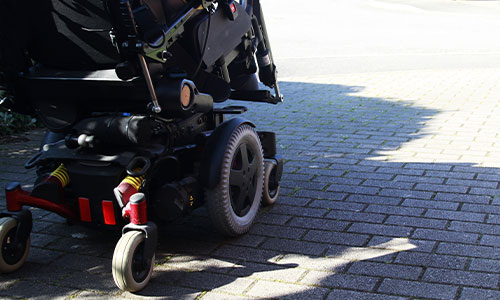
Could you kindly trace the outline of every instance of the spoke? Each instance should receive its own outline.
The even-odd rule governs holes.
[[[242,169],[246,169],[249,165],[248,154],[247,150],[247,146],[246,143],[242,143],[240,147],[240,151],[242,160]]]
[[[245,203],[245,198],[246,193],[244,191],[240,191],[238,196],[236,200],[235,198],[233,201],[234,205],[234,210],[237,215],[240,216],[242,210],[243,210]]]
[[[253,179],[249,182],[248,186],[249,188],[248,192],[249,202],[250,206],[253,202],[255,197],[256,192],[256,188],[254,184]]]
[[[249,171],[248,175],[249,174],[248,178],[253,179],[254,175],[256,174],[257,168],[257,160],[255,159],[253,159],[249,166]]]
[[[230,186],[234,186],[241,187],[243,184],[245,179],[243,175],[243,171],[241,170],[237,170],[231,169],[230,174],[229,182]]]

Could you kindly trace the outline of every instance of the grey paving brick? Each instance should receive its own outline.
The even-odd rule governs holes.
[[[323,299],[329,293],[329,289],[310,286],[302,285],[281,283],[277,282],[259,280],[247,293],[249,296],[258,297],[272,298],[280,299],[278,298],[295,299]]]
[[[352,171],[345,174],[344,177],[351,178],[367,179],[382,180],[390,180],[396,175],[392,174],[379,173],[369,172],[352,172]]]
[[[487,259],[477,258],[473,258],[469,267],[470,270],[477,271],[491,272],[498,273],[500,272],[500,260]]]
[[[348,233],[342,232],[335,232],[320,230],[310,230],[303,238],[303,240],[317,242],[333,244],[341,245],[358,246],[362,246],[368,241],[369,237],[368,235]]]
[[[440,184],[444,183],[444,179],[442,178],[437,177],[421,176],[415,176],[401,175],[397,175],[394,179],[394,181],[408,182],[413,183],[423,183],[436,184]]]
[[[68,298],[72,295],[77,293],[78,289],[65,287],[63,286],[51,285],[46,283],[31,281],[22,281],[5,290],[0,291],[0,296],[6,296],[12,299],[13,297],[20,298],[43,299],[53,299],[60,300]]]
[[[390,195],[387,197],[376,196],[366,195],[351,195],[345,200],[349,202],[354,202],[372,204],[394,205],[397,205],[402,202],[402,198],[390,197]]]
[[[454,171],[450,172],[436,171],[427,171],[425,172],[425,176],[436,177],[443,178],[447,178],[468,179],[472,179],[476,176],[476,172],[464,172],[458,171],[456,167],[455,166]]]
[[[458,211],[438,210],[430,209],[425,213],[426,218],[427,217],[440,219],[457,220],[476,222],[482,222],[486,219],[486,215],[482,213],[474,213],[470,212]]]
[[[231,275],[236,276],[239,278],[246,277],[250,278],[259,279],[278,280],[284,282],[297,282],[303,275],[307,271],[304,269],[295,267],[295,264],[283,265],[274,264],[270,263],[262,264],[245,262],[241,264],[237,264],[233,267],[229,273]]]
[[[345,198],[347,194],[345,193],[327,192],[308,190],[298,190],[294,195],[294,196],[310,198],[311,199],[318,199],[337,200],[341,200]]]
[[[271,212],[276,214],[280,214],[291,215],[309,217],[320,217],[327,214],[328,211],[326,209],[312,208],[301,207],[284,205],[276,205],[272,207]]]
[[[500,259],[500,254],[495,247],[469,245],[449,243],[447,242],[443,242],[438,245],[437,253],[463,256],[467,257],[486,258]]]
[[[334,176],[340,176],[344,174],[346,172],[343,170],[321,169],[319,168],[299,168],[296,173],[299,174],[308,174],[315,175]]]
[[[409,299],[403,297],[384,295],[385,294],[372,293],[360,292],[348,290],[344,290],[336,289],[329,294],[327,300],[346,299],[355,299],[378,300],[398,300]]]
[[[250,233],[254,234],[267,236],[274,237],[279,237],[291,239],[297,239],[304,235],[306,231],[305,229],[294,228],[288,227],[278,226],[272,225],[256,224],[251,228]]]
[[[364,209],[367,206],[364,204],[354,203],[343,201],[320,200],[314,200],[313,202],[308,205],[311,207],[326,208],[336,210],[347,211],[346,214],[350,211],[358,212]]]
[[[500,196],[500,190],[491,188],[480,188],[472,187],[469,192],[470,194],[481,195],[496,196]]]
[[[279,203],[281,204],[295,206],[305,206],[312,201],[310,198],[305,198],[294,196],[281,196],[280,194],[279,199]]]
[[[322,176],[318,176],[313,179],[313,181],[331,183],[329,184],[340,185],[357,185],[361,183],[362,181],[361,179],[349,178],[338,177]]]
[[[370,205],[364,210],[367,212],[380,213],[392,215],[418,216],[422,215],[424,211],[425,210],[421,208],[405,207],[399,206],[377,205]]]
[[[395,295],[401,295],[415,297],[419,297],[437,299],[452,299],[456,296],[458,289],[456,286],[412,281],[392,279],[384,279],[384,280],[378,289],[377,292],[387,293]]]
[[[464,287],[461,294],[460,298],[461,300],[472,299],[499,299],[500,297],[500,291],[496,290],[479,289],[475,288]]]
[[[333,220],[329,219],[321,218],[310,218],[294,217],[289,224],[291,226],[304,228],[311,229],[319,229],[326,230],[343,231],[349,224],[349,222]]]
[[[379,189],[379,188],[366,187],[362,186],[339,185],[338,185],[332,185],[327,188],[327,191],[341,192],[357,194],[361,194],[374,195],[378,193]]]
[[[396,238],[380,236],[374,236],[369,240],[368,246],[376,248],[387,249],[393,250],[398,252],[401,251],[424,252],[431,253],[435,247],[436,243],[437,242],[425,240],[412,239],[404,238]]]
[[[453,221],[452,221],[450,226],[447,228],[450,230],[462,232],[469,232],[483,234],[498,234],[500,229],[500,225],[488,224],[484,224],[471,222]]]
[[[492,181],[496,181],[496,182],[500,181],[500,175],[492,174],[478,174],[477,179],[478,180]]]
[[[219,274],[204,272],[189,272],[186,276],[179,284],[189,288],[195,288],[203,290],[222,291],[230,292],[236,294],[242,294],[254,281],[253,279],[243,278],[239,278],[235,276]]]
[[[317,285],[326,287],[331,288],[349,288],[356,287],[356,290],[371,291],[375,286],[380,279],[375,277],[354,275],[346,274],[340,274],[325,272],[311,271],[303,278],[301,282],[306,284]]]
[[[384,223],[384,224],[395,225],[400,225],[412,227],[428,228],[439,229],[444,229],[447,224],[447,220],[439,220],[427,218],[419,217],[398,216],[390,215]]]
[[[454,169],[454,171],[461,172],[472,172],[482,174],[494,174],[498,175],[499,171],[497,168],[478,167],[466,166],[455,166]]]
[[[337,220],[356,221],[360,221],[374,223],[382,223],[384,219],[385,221],[386,215],[382,214],[369,213],[363,212],[357,212],[338,210],[331,210],[326,217],[327,218],[335,219]]]
[[[410,235],[411,229],[412,228],[400,226],[386,225],[377,224],[363,223],[355,223],[349,227],[348,232],[352,232],[372,234],[381,235],[401,237],[406,237]]]
[[[417,169],[407,169],[388,167],[381,167],[376,170],[377,173],[387,173],[393,175],[405,175],[416,176],[420,176],[424,175],[425,170]]]
[[[500,215],[496,215],[490,214],[487,219],[487,223],[494,224],[500,224]]]
[[[451,170],[453,166],[451,165],[442,164],[426,163],[407,163],[404,167],[404,168],[413,169],[435,170],[440,171],[449,171]]]
[[[483,180],[472,180],[454,179],[452,178],[447,180],[446,184],[449,185],[456,185],[472,187],[495,188],[498,186],[498,182],[489,181]]]
[[[289,180],[298,181],[298,180],[307,181],[311,180],[314,176],[311,174],[299,174],[283,173],[282,180],[287,181],[285,180]]]
[[[313,255],[321,255],[327,251],[325,250],[329,247],[325,244],[303,241],[291,240],[272,238],[268,238],[260,247],[264,249],[275,250],[282,252],[295,253]]]
[[[416,207],[427,208],[436,209],[453,210],[457,210],[459,206],[459,203],[451,202],[447,202],[432,200],[427,200],[409,199],[405,199],[401,205],[403,206]]]
[[[283,215],[279,214],[275,214],[267,212],[266,213],[262,213],[258,216],[257,221],[259,223],[269,224],[278,225],[283,225],[289,220],[293,217],[291,216]]]
[[[434,199],[434,200],[451,201],[459,202],[476,203],[488,204],[490,201],[491,197],[489,196],[481,196],[465,194],[445,193],[437,193]]]
[[[291,167],[308,168],[316,168],[325,169],[327,168],[329,164],[327,163],[314,162],[304,161],[287,161],[285,165],[285,168]]]
[[[280,182],[283,187],[293,188],[294,189],[299,188],[305,190],[316,190],[320,191],[324,189],[328,184],[326,183],[315,182],[305,181],[300,181],[284,180]]]
[[[440,241],[456,242],[461,243],[472,244],[476,244],[479,236],[473,233],[468,233],[448,231],[443,230],[421,229],[419,228],[414,231],[412,238],[421,239]]]
[[[391,189],[385,188],[387,189],[382,189],[379,194],[379,195],[386,196],[398,197],[407,198],[411,198],[428,200],[429,199],[433,196],[434,192],[419,191],[411,190],[407,190]]]
[[[403,279],[417,279],[422,271],[422,268],[413,266],[405,266],[401,265],[380,263],[372,262],[366,262],[362,261],[353,263],[352,265],[348,270],[349,273],[360,274],[365,275],[394,278]]]
[[[364,186],[370,186],[382,188],[407,189],[411,189],[414,185],[414,183],[398,181],[393,180],[395,181],[377,180],[369,179],[364,182],[363,183]]]
[[[347,164],[348,165],[342,164],[334,164],[330,166],[329,169],[336,170],[342,170],[345,172],[373,172],[377,169],[376,167],[368,166],[351,165]]]
[[[413,252],[400,252],[397,256],[394,262],[395,263],[425,267],[430,267],[452,269],[465,269],[468,259],[464,257],[423,253]]]
[[[500,236],[487,235],[483,235],[480,240],[479,244],[482,245],[492,246],[499,247],[500,245]]]
[[[493,288],[497,287],[500,276],[499,274],[495,274],[475,272],[456,270],[450,270],[431,268],[427,268],[422,279],[425,281],[431,282],[453,284],[473,286],[480,287]]]
[[[339,245],[329,245],[329,248],[326,254],[327,258],[336,259],[343,261],[347,264],[347,262],[359,261],[376,262],[380,262],[389,263],[395,258],[395,254],[396,250],[382,248],[370,247],[341,246]]]
[[[117,293],[118,289],[115,284],[111,273],[96,274],[84,272],[75,272],[66,277],[63,277],[59,282],[58,280],[58,285],[70,288],[75,288],[91,290],[98,290],[102,292],[109,293]]]
[[[273,251],[239,246],[229,245],[223,245],[212,253],[217,257],[222,257],[248,261],[257,262],[266,262],[272,258],[278,257],[279,253],[278,251]]]
[[[430,184],[418,183],[415,188],[416,190],[429,191],[437,192],[456,193],[466,193],[468,189],[468,187],[460,186],[444,185],[434,184]]]
[[[476,204],[464,203],[461,209],[463,211],[477,212],[489,214],[496,214],[500,214],[500,206],[494,205]],[[490,219],[492,215],[489,216]]]

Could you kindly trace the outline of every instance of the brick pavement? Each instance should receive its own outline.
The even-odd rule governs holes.
[[[275,206],[263,209],[250,233],[239,238],[227,239],[214,232],[202,208],[193,215],[163,228],[156,256],[156,267],[152,280],[146,289],[136,295],[119,291],[114,285],[110,269],[112,252],[119,236],[66,225],[61,217],[34,209],[35,221],[31,251],[25,266],[14,274],[0,275],[0,298],[70,299],[121,298],[226,299],[269,298],[314,299],[400,299],[415,298],[466,299],[499,298],[500,264],[500,160],[499,125],[500,69],[482,69],[384,72],[284,78],[282,87],[287,96],[285,103],[277,106],[251,104],[246,116],[256,122],[259,128],[277,130],[279,151],[286,159],[281,198]],[[34,175],[21,167],[25,159],[37,149],[40,132],[28,134],[31,141],[0,146],[0,183],[4,185],[13,179],[31,184]]]

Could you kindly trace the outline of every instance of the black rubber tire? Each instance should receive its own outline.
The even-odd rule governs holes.
[[[1,249],[0,258],[0,273],[8,273],[13,272],[17,270],[22,267],[26,260],[27,256],[29,252],[30,244],[30,237],[25,241],[21,241],[21,245],[14,245],[12,244],[14,236],[16,231],[17,225],[17,220],[13,218],[9,217],[5,217],[0,219],[0,237]]]
[[[274,178],[276,171],[277,167],[275,163],[269,162],[265,162],[264,180],[264,184],[262,200],[262,206],[268,206],[272,205],[276,202],[279,195],[280,188],[280,184],[273,186]]]
[[[234,130],[229,141],[225,151],[221,169],[221,176],[218,184],[215,188],[205,190],[205,196],[208,213],[216,229],[223,234],[230,236],[237,236],[245,233],[249,230],[257,215],[262,197],[264,171],[262,146],[255,130],[249,124],[243,124]]]
[[[122,236],[118,242],[115,248],[112,261],[112,272],[115,283],[121,290],[132,292],[136,292],[142,290],[148,283],[151,277],[154,265],[155,254],[150,260],[149,264],[145,265],[141,257],[144,246],[145,234],[139,231],[129,231]]]

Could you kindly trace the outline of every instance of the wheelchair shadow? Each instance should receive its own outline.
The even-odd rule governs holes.
[[[433,265],[432,250],[437,243],[417,235],[417,228],[426,228],[415,219],[432,209],[456,211],[460,200],[445,199],[447,193],[434,190],[432,184],[442,184],[452,170],[466,176],[483,172],[499,179],[500,169],[474,167],[474,163],[394,161],[385,153],[400,149],[403,145],[426,137],[425,125],[442,112],[438,110],[419,106],[414,101],[359,96],[364,87],[284,81],[281,86],[287,96],[284,103],[276,106],[265,104],[250,104],[245,117],[255,122],[259,130],[271,130],[277,133],[278,151],[286,160],[280,198],[273,207],[264,208],[250,232],[240,238],[225,238],[214,231],[203,208],[174,223],[161,227],[154,274],[150,284],[135,296],[180,299],[217,299],[245,297],[300,299],[324,299],[331,291],[334,298],[354,298],[363,296],[362,291],[373,291],[385,277],[392,277],[401,265],[391,268],[391,262],[402,259],[399,255],[406,253],[416,259],[397,276],[416,281],[413,274],[421,268],[422,260]],[[67,227],[60,219],[46,220],[51,217],[39,212],[39,220],[52,222],[50,226],[36,230],[33,261],[41,265],[37,272],[44,271],[48,274],[73,262],[73,273],[61,275],[54,283],[59,287],[77,289],[79,298],[93,298],[118,293],[109,271],[114,245],[119,236],[86,231],[87,240],[74,235],[81,227]],[[420,177],[424,175],[431,177],[427,190],[415,191],[409,177]],[[466,201],[490,204],[494,194],[493,188]],[[14,277],[24,281],[36,280],[28,264]],[[0,293],[25,298],[27,293],[17,290],[14,282]],[[438,217],[433,224],[437,227],[451,222],[458,232],[465,225]],[[467,259],[459,256],[449,263],[451,268],[465,264]],[[56,234],[58,238],[43,242],[48,234]],[[243,102],[229,101],[223,105],[241,105]],[[39,296],[55,294],[39,290]],[[44,255],[51,257],[45,266]],[[403,200],[411,204],[402,206]],[[120,296],[132,296],[126,292]]]

